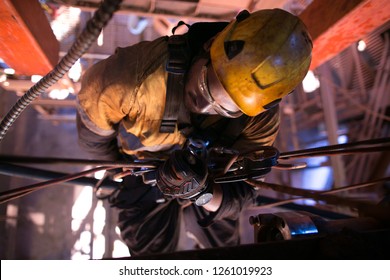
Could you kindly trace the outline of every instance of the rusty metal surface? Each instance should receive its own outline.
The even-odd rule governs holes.
[[[307,26],[314,40],[313,58],[311,66],[311,70],[316,68],[336,55],[352,44],[363,38],[365,36],[390,20],[390,1],[386,0],[368,0],[364,1],[358,0],[348,1],[350,0],[335,1],[331,4],[325,0],[315,0],[300,16]]]
[[[49,72],[58,61],[59,53],[59,44],[52,31],[48,21],[38,1],[8,0],[0,0],[0,18],[1,22],[0,37],[0,57],[4,60],[7,65],[15,70],[17,75],[33,75],[35,74],[44,75]]]

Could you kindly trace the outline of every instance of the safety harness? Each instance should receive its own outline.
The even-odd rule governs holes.
[[[166,70],[168,74],[166,93],[166,100],[164,113],[160,128],[160,133],[173,133],[178,126],[178,122],[181,104],[183,103],[183,97],[185,81],[185,76],[190,66],[194,53],[198,52],[205,42],[223,29],[227,24],[226,22],[208,23],[197,23],[190,26],[183,22],[179,22],[172,32],[174,34],[176,28],[182,25],[186,25],[190,30],[184,35],[172,35],[168,39],[168,58],[166,66]],[[232,145],[241,132],[245,125],[248,117],[244,115],[238,118],[232,119],[222,118],[210,126],[204,127],[203,122],[211,116],[192,114],[191,119],[192,128],[190,133],[183,133],[190,137],[201,139],[211,144],[218,144],[226,146]]]
[[[180,108],[183,101],[184,84],[185,75],[189,67],[191,58],[191,53],[188,45],[187,35],[173,35],[168,38],[168,58],[166,66],[166,70],[168,74],[166,93],[166,99],[164,113],[160,128],[160,133],[173,133],[177,125]],[[176,28],[186,23],[180,21],[177,26],[171,31],[174,33]]]

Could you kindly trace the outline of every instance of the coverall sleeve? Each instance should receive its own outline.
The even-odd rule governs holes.
[[[242,153],[252,151],[263,146],[272,146],[276,138],[278,132],[280,120],[279,111],[279,107],[276,107],[248,120],[242,132],[235,143],[233,144],[233,148],[238,150]],[[245,208],[254,205],[257,194],[257,191],[251,186],[244,182],[236,182],[230,183],[221,184],[223,195],[223,199],[221,205],[217,211],[212,213],[208,216],[199,222],[202,226],[206,226],[213,222],[213,220],[230,219],[234,220],[239,218],[240,212]]]
[[[109,135],[105,136],[99,135],[93,132],[87,128],[81,119],[80,115],[78,112],[76,119],[77,124],[78,136],[78,141],[81,148],[88,153],[93,156],[94,159],[102,160],[113,161],[120,159],[121,155],[117,143],[117,133],[113,133]]]
[[[261,148],[261,146],[272,146],[277,136],[279,129],[280,121],[280,117],[279,106],[277,106],[257,116],[248,119],[244,128],[242,132],[231,148],[238,150],[241,154]]]
[[[80,144],[95,155],[104,154],[104,148],[107,154],[111,154],[117,144],[114,139],[119,134],[118,138],[121,148],[127,154],[135,154],[139,148],[148,147],[148,148],[176,141],[180,134],[176,132],[175,137],[166,137],[158,133],[160,117],[160,111],[154,110],[162,107],[157,100],[165,96],[165,72],[162,66],[166,59],[167,53],[167,37],[161,37],[152,41],[144,41],[125,48],[117,48],[115,54],[95,64],[84,73],[81,83],[81,89],[78,94],[78,112]],[[132,142],[140,140],[139,147]]]
[[[80,146],[97,159],[108,160],[116,160],[120,155],[117,142],[117,130],[119,122],[127,116],[134,98],[134,87],[132,87],[137,77],[132,77],[134,81],[132,84],[130,78],[124,70],[126,67],[126,60],[123,56],[122,51],[118,50],[115,54],[104,60],[97,63],[87,70],[82,79],[81,89],[77,96],[78,100],[77,126]]]

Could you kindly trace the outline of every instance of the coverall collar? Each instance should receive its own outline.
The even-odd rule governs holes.
[[[225,117],[234,118],[241,116],[242,113],[226,91],[218,79],[212,65],[208,52],[206,51],[195,58],[188,72],[185,85],[184,100],[185,105],[188,110],[193,113],[215,115],[220,115]]]

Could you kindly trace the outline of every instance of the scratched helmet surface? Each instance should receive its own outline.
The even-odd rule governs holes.
[[[216,37],[211,46],[210,53],[212,64],[218,78],[227,92],[243,113],[249,116],[255,116],[279,103],[282,97],[290,93],[304,78],[309,68],[311,60],[312,42],[306,27],[300,19],[286,11],[279,9],[272,9],[268,10],[261,10],[251,13],[243,11]]]

